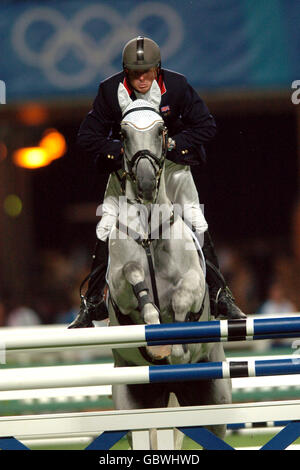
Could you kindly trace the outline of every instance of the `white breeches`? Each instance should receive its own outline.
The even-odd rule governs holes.
[[[168,197],[172,203],[180,206],[183,210],[184,219],[188,225],[195,227],[197,238],[207,230],[208,226],[200,206],[197,190],[189,166],[184,166],[176,164],[166,159],[165,166],[165,184]],[[103,202],[101,206],[101,213],[102,217],[96,228],[97,238],[103,241],[106,241],[112,229],[115,225],[119,214],[119,197],[122,196],[119,180],[113,172],[109,178]]]

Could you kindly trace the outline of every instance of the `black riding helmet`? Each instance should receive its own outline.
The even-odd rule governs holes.
[[[123,70],[145,70],[149,69],[153,67],[160,69],[161,65],[161,59],[160,48],[154,41],[149,38],[139,36],[131,40],[124,47],[122,56],[123,66]]]

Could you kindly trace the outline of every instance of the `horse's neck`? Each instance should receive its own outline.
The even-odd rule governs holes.
[[[168,198],[166,190],[165,179],[165,172],[163,167],[162,173],[160,179],[159,187],[156,200],[153,204],[144,205],[144,209],[146,210],[147,218],[146,220],[145,216],[145,212],[143,212],[144,216],[142,225],[144,228],[144,233],[146,233],[149,229],[153,230],[157,229],[160,224],[160,219],[156,217],[160,210],[163,215],[163,219],[165,220],[171,219],[172,215],[172,204]],[[137,218],[139,218],[138,213],[140,210],[140,204],[136,205],[137,201],[136,186],[131,180],[126,180],[126,190],[125,194],[128,201],[133,204],[129,204],[130,209],[128,212],[128,223],[136,222]],[[133,208],[135,207],[139,208],[136,212]],[[146,228],[145,224],[148,225],[148,229]],[[156,205],[156,208],[152,207]],[[150,220],[152,222],[149,224]]]

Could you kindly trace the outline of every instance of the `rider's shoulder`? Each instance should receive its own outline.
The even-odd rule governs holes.
[[[123,71],[121,71],[107,78],[100,82],[100,86],[101,88],[110,90],[111,89],[114,87],[118,87],[119,83],[124,81],[125,76]]]
[[[185,86],[187,83],[187,78],[182,74],[178,72],[176,72],[172,70],[166,69],[162,69],[164,81],[168,83],[169,84],[173,84],[179,86]]]

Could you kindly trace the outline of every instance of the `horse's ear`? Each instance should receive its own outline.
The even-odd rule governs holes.
[[[128,105],[132,103],[132,101],[126,89],[122,83],[119,83],[118,90],[118,99],[119,105],[123,114]]]
[[[159,108],[161,100],[161,91],[158,84],[156,80],[153,80],[150,90],[149,101],[159,112]]]

